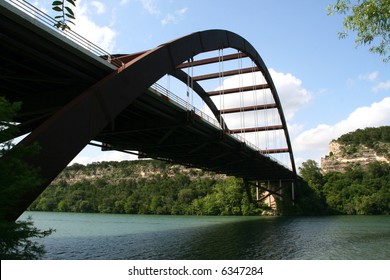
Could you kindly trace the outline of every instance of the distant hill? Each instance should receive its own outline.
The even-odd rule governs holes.
[[[141,160],[137,161],[107,162],[99,162],[86,165],[75,164],[66,168],[34,202],[30,207],[30,210],[41,211],[78,212],[146,214],[213,215],[256,215],[271,209],[264,204],[255,205],[249,202],[241,179],[213,173],[194,168],[188,168],[178,165],[156,160]]]
[[[343,135],[330,143],[330,153],[321,162],[321,169],[314,160],[309,160],[302,165],[300,172],[303,178],[315,195],[306,200],[308,204],[317,201],[324,211],[331,214],[355,214],[359,215],[390,214],[390,126],[382,126],[384,127],[360,129]]]
[[[328,155],[321,159],[321,168],[324,173],[327,173],[331,171],[344,172],[349,168],[355,166],[359,166],[366,168],[371,163],[376,161],[381,162],[390,163],[390,126],[384,126],[376,128],[371,128],[360,129],[343,135],[329,144],[329,155]]]

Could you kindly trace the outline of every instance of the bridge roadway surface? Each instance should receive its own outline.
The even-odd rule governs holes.
[[[109,64],[104,53],[99,56],[75,43],[55,30],[2,1],[0,5],[1,12],[0,21],[1,30],[0,51],[0,93],[12,102],[21,101],[22,107],[15,119],[19,126],[20,135],[30,133],[19,145],[27,145],[37,141],[43,149],[39,155],[27,160],[31,165],[39,167],[46,183],[39,190],[23,194],[24,203],[20,204],[14,215],[19,216],[35,198],[77,154],[86,145],[92,141],[102,143],[103,150],[138,151],[141,156],[154,158],[243,178],[249,181],[274,180],[292,180],[296,178],[295,170],[291,170],[237,138],[203,117],[193,108],[178,99],[168,98],[164,93],[164,89],[152,85],[165,73],[161,71],[154,76],[150,73],[154,70],[155,65],[143,66],[140,71],[126,74],[125,78],[114,80],[126,71],[122,68],[145,56],[145,52],[123,56],[123,61],[113,58]],[[145,80],[143,87],[137,85],[133,86],[126,84],[128,80]],[[112,106],[122,106],[116,115],[112,113]],[[91,92],[92,99],[85,100],[84,96]],[[143,89],[141,94],[134,94],[138,89]],[[110,104],[114,98],[119,105]],[[84,104],[77,110],[72,110],[80,104]],[[203,44],[207,44],[207,38],[203,37]],[[134,95],[130,99],[126,99],[128,95]]]

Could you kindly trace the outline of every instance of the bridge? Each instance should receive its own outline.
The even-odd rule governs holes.
[[[268,193],[253,200],[261,200],[270,195],[279,195],[286,186],[283,182],[294,182],[297,178],[292,148],[281,103],[274,84],[265,64],[259,54],[249,42],[237,34],[223,30],[209,30],[190,34],[161,45],[153,49],[132,54],[111,55],[72,31],[63,32],[53,27],[55,20],[24,1],[10,0],[0,2],[0,54],[1,58],[0,93],[12,102],[22,102],[22,107],[13,120],[19,130],[19,136],[26,135],[18,145],[25,147],[37,142],[41,150],[38,154],[24,158],[27,163],[39,169],[43,182],[39,188],[32,190],[15,190],[20,196],[19,201],[11,213],[5,213],[9,219],[16,219],[87,144],[101,147],[103,151],[114,150],[135,154],[142,158],[153,158],[243,178],[251,199],[250,185]],[[0,159],[7,160],[7,156],[12,156],[12,152]]]

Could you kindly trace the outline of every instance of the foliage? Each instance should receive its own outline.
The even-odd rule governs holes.
[[[339,38],[345,38],[349,31],[357,31],[357,37],[355,41],[357,46],[362,45],[370,45],[373,43],[378,44],[370,47],[370,52],[377,53],[382,56],[384,56],[384,61],[390,61],[390,0],[359,0],[353,3],[349,0],[337,0],[336,4],[332,4],[327,7],[329,15],[338,14],[346,14],[343,24],[344,26],[344,31],[339,32]]]
[[[10,209],[14,209],[14,205],[18,203],[19,198],[15,192],[14,189],[25,190],[32,190],[41,183],[37,170],[33,169],[24,162],[23,158],[37,152],[38,148],[36,145],[29,147],[18,146],[14,148],[12,141],[13,137],[17,130],[17,127],[13,125],[12,120],[17,111],[20,107],[20,103],[9,103],[4,97],[0,97],[0,119],[1,123],[0,128],[0,159],[7,156],[7,160],[0,160],[0,220],[6,220],[10,217],[4,217],[5,213],[10,213]],[[12,151],[12,155],[8,153]]]
[[[380,142],[386,143],[390,143],[390,126],[383,126],[376,128],[370,127],[363,129],[358,129],[355,131],[340,136],[337,140],[340,144],[349,145],[364,145],[369,147],[373,147],[375,143]]]
[[[53,230],[42,231],[33,226],[33,223],[30,217],[27,221],[10,222],[6,221],[0,221],[0,256],[2,260],[9,259],[19,259],[28,260],[37,259],[41,257],[45,253],[44,246],[40,245],[36,242],[31,240],[34,238],[42,238],[47,236],[51,234]]]
[[[15,190],[17,188],[20,190],[33,190],[41,181],[37,171],[26,164],[23,160],[24,156],[37,152],[37,147],[14,147],[11,141],[17,130],[16,126],[13,125],[12,120],[20,106],[20,103],[10,103],[2,97],[0,97],[0,173],[0,251],[1,259],[31,259],[40,257],[44,252],[43,246],[39,246],[37,242],[30,240],[34,237],[43,237],[50,234],[51,230],[45,231],[41,231],[34,227],[31,220],[24,222],[11,222],[11,218],[7,216],[7,213],[11,213],[20,198]]]
[[[330,172],[322,176],[320,186],[316,182],[310,179],[313,175],[318,176],[318,170],[310,169],[313,166],[309,164],[304,165],[301,171],[305,180],[307,180],[309,186],[314,190],[321,201],[325,200],[329,211],[334,214],[390,214],[390,164],[376,161],[371,163],[364,170],[360,165],[352,166],[344,173],[338,172]]]
[[[386,163],[376,162],[368,164],[368,170],[366,171],[359,167],[354,167],[344,173],[333,172],[325,175],[326,182],[324,186],[324,194],[329,205],[334,213],[345,214],[390,214],[390,165]]]
[[[312,160],[307,161],[302,163],[302,165],[299,169],[300,174],[304,180],[298,189],[296,195],[299,209],[302,213],[315,215],[322,214],[327,214],[329,211],[327,203],[326,205],[326,200],[323,194],[324,177],[316,161]]]
[[[190,169],[156,160],[108,162],[93,163],[86,166],[75,164],[66,168],[62,173],[40,196],[30,207],[30,210],[47,211],[115,213],[144,214],[202,215],[254,215],[268,208],[262,204],[257,207],[248,201],[242,180],[196,169]]]
[[[14,138],[13,135],[16,135],[17,129],[13,124],[12,126],[12,121],[13,117],[19,109],[21,104],[19,103],[11,103],[6,100],[3,96],[0,96],[0,156],[11,148],[12,142],[9,140]]]
[[[75,23],[70,20],[75,20],[75,15],[72,9],[72,6],[76,8],[76,0],[67,0],[63,1],[53,1],[52,4],[52,9],[57,12],[61,14],[54,17],[57,21],[58,22],[53,25],[56,27],[62,30],[71,29],[68,23],[74,24]]]
[[[302,163],[302,167],[299,168],[300,174],[309,185],[310,186],[314,189],[316,193],[320,194],[323,184],[323,176],[321,172],[321,170],[318,166],[317,162],[313,160],[309,160],[307,161]]]
[[[343,149],[346,154],[354,154],[358,152],[360,146],[364,146],[374,150],[378,155],[382,155],[389,159],[390,159],[390,149],[389,151],[390,143],[390,126],[381,126],[383,127],[374,128],[370,127],[363,129],[357,129],[357,130],[343,135],[338,138],[337,142],[343,145]]]
[[[302,164],[300,171],[303,178],[319,200],[322,209],[324,204],[330,213],[339,214],[390,214],[390,164],[385,162],[375,161],[368,163],[365,162],[360,164],[358,162],[350,163],[343,172],[330,172],[323,174],[315,161],[309,160]],[[377,155],[383,155],[390,160],[390,126],[381,126],[383,127],[359,129],[341,136],[336,140],[340,145],[346,155],[351,156],[358,154],[363,157],[362,151],[368,150],[365,147],[375,150]]]

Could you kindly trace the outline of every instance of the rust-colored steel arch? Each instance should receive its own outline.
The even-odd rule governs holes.
[[[231,47],[238,50],[252,59],[263,74],[272,92],[282,122],[294,174],[295,174],[295,167],[290,140],[285,119],[276,89],[269,73],[261,57],[249,42],[237,34],[223,30],[209,30],[191,34],[174,40],[148,51],[140,53],[133,57],[120,68],[104,78],[83,92],[48,119],[23,140],[18,145],[30,145],[37,142],[41,149],[39,155],[28,158],[27,162],[33,166],[38,167],[44,180],[41,187],[26,193],[21,193],[20,201],[13,213],[7,213],[8,219],[17,219],[25,210],[47,186],[88,143],[93,139],[107,126],[128,106],[152,85],[167,73],[174,73],[179,65],[198,54],[214,50]]]

